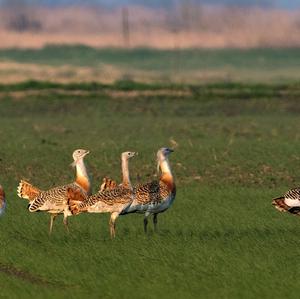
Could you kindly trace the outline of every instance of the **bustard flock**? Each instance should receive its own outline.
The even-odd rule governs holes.
[[[147,233],[148,216],[153,215],[154,230],[157,230],[157,215],[167,210],[172,204],[176,195],[176,188],[173,176],[171,170],[168,157],[174,150],[164,147],[158,150],[157,155],[157,166],[160,171],[160,175],[159,179],[140,185],[132,186],[130,179],[128,162],[131,158],[137,155],[137,153],[128,151],[121,154],[122,183],[118,184],[113,180],[109,178],[104,178],[99,190],[96,194],[91,195],[91,183],[84,162],[84,157],[90,152],[83,149],[78,149],[73,152],[73,165],[76,169],[76,173],[74,182],[47,190],[42,190],[23,180],[20,181],[17,190],[18,197],[28,200],[28,208],[29,212],[33,212],[44,211],[50,214],[49,234],[51,234],[54,220],[59,214],[63,214],[63,222],[68,232],[68,217],[82,213],[110,213],[110,218],[109,225],[111,238],[114,238],[116,233],[116,220],[119,216],[131,213],[144,213],[144,229]],[[5,210],[5,200],[4,191],[0,185],[0,215]]]
[[[75,180],[71,183],[46,190],[42,190],[23,180],[21,180],[17,188],[17,193],[19,197],[28,200],[28,208],[29,212],[45,211],[50,214],[49,234],[52,234],[53,223],[55,219],[59,214],[63,214],[63,223],[68,232],[68,217],[82,213],[110,213],[110,218],[109,225],[111,238],[114,238],[116,234],[116,221],[118,217],[132,213],[140,213],[144,214],[144,231],[147,233],[148,217],[153,214],[153,220],[154,230],[157,231],[157,224],[158,214],[167,210],[172,204],[176,195],[176,187],[168,159],[173,150],[169,148],[163,147],[158,150],[157,155],[157,167],[160,172],[159,179],[143,184],[132,186],[129,173],[129,159],[137,155],[137,153],[128,151],[121,154],[122,183],[118,184],[112,178],[104,178],[97,193],[91,195],[91,185],[88,173],[84,163],[84,158],[90,152],[83,149],[78,149],[73,152],[73,162],[72,164],[75,168]],[[286,192],[283,196],[273,199],[272,203],[279,211],[293,214],[300,215],[300,188],[295,188]],[[6,206],[5,192],[0,184],[0,216],[4,213]]]

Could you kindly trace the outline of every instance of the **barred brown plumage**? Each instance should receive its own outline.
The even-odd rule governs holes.
[[[99,188],[99,192],[101,192],[105,190],[111,190],[117,187],[118,186],[116,182],[113,180],[109,178],[105,178],[107,177],[103,178],[103,181]]]
[[[109,223],[110,227],[110,231],[111,237],[115,237],[115,224],[116,220],[120,214],[125,209],[129,206],[133,199],[133,192],[132,187],[130,182],[128,166],[128,160],[137,154],[134,152],[125,152],[121,154],[122,166],[123,181],[121,185],[114,188],[115,189],[101,191],[85,199],[72,188],[68,188],[68,203],[72,214],[78,214],[83,212],[94,213],[111,213],[110,221]]]
[[[20,198],[28,199],[30,201],[34,199],[34,198],[42,191],[37,188],[33,186],[29,183],[23,180],[21,180],[19,184],[17,189],[17,193]]]
[[[75,183],[73,183],[68,185],[53,188],[49,190],[40,192],[38,196],[36,196],[28,208],[30,212],[35,212],[38,210],[42,210],[46,209],[47,211],[52,210],[51,208],[53,205],[53,210],[58,210],[59,212],[66,203],[66,194],[67,188],[71,187],[76,188],[82,189],[80,186]]]
[[[170,190],[167,185],[162,181],[155,181],[142,185],[136,187],[135,195],[136,201],[138,204],[142,204],[144,205],[152,202],[155,203],[159,203],[163,201],[170,194]]]
[[[132,199],[132,192],[130,189],[122,187],[123,186],[119,186],[111,190],[106,190],[89,197],[85,202],[80,203],[78,207],[80,208],[93,206],[95,204],[100,201],[106,205],[109,206],[113,206],[117,204],[121,204],[122,205],[127,203],[131,201]]]
[[[300,188],[295,188],[293,189],[292,189],[286,192],[284,196],[286,198],[294,199],[296,200],[300,200]]]
[[[279,210],[280,211],[284,212],[288,211],[290,207],[285,204],[284,201],[284,197],[281,197],[273,199],[272,204],[273,206],[274,204],[275,208]]]
[[[90,182],[86,170],[83,159],[90,152],[86,150],[78,149],[73,152],[73,161],[72,165],[76,167],[76,178],[75,182],[62,186],[53,188],[46,191],[43,191],[22,180],[19,185],[17,190],[19,197],[29,199],[29,205],[28,209],[30,212],[45,211],[50,213],[50,220],[49,233],[51,234],[52,230],[53,222],[57,215],[63,213],[64,217],[63,222],[68,231],[68,226],[67,217],[73,214],[69,210],[67,198],[67,189],[72,188],[80,191],[83,197],[87,197],[90,193]]]
[[[288,190],[284,195],[284,196],[279,197],[272,200],[272,205],[274,205],[276,209],[282,212],[288,212],[292,214],[299,215],[300,215],[299,208],[300,210],[300,188],[295,188]]]

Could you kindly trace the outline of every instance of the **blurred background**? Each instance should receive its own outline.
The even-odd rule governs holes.
[[[300,41],[300,2],[296,0],[169,0],[162,1],[122,0],[105,1],[101,0],[71,1],[73,0],[1,0],[0,5],[0,82],[4,83],[30,79],[73,81],[90,81],[113,82],[124,78],[142,81],[170,81],[183,82],[263,80],[267,81],[298,80],[297,64]]]

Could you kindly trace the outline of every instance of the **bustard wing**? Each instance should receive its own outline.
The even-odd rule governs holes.
[[[136,201],[140,204],[143,204],[158,203],[162,201],[170,195],[170,191],[166,184],[160,181],[154,181],[149,183],[141,185],[136,187],[135,192]]]
[[[295,188],[286,192],[284,196],[284,203],[290,207],[292,208],[295,207],[300,207],[300,188]]]
[[[300,200],[300,188],[295,188],[293,189],[292,189],[286,192],[284,196],[286,198],[288,198],[292,200]]]
[[[81,189],[77,184],[73,183],[71,184],[70,184],[53,188],[46,191],[42,191],[33,201],[29,206],[29,208],[28,208],[30,212],[34,212],[40,210],[48,211],[50,210],[59,212],[60,211],[62,212],[67,205],[67,188]]]
[[[101,202],[109,206],[128,204],[129,203],[133,200],[133,193],[130,189],[126,188],[124,188],[121,186],[117,186],[117,187],[111,190],[104,190],[103,192],[99,192],[89,197],[85,200],[78,204],[78,209],[83,210],[89,207],[93,206],[99,202]]]

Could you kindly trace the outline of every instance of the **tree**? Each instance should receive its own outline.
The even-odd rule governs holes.
[[[25,31],[37,31],[41,30],[42,26],[41,22],[35,17],[34,12],[34,4],[38,4],[38,1],[30,0],[3,0],[2,3],[6,12],[6,25],[8,29],[20,32]]]

